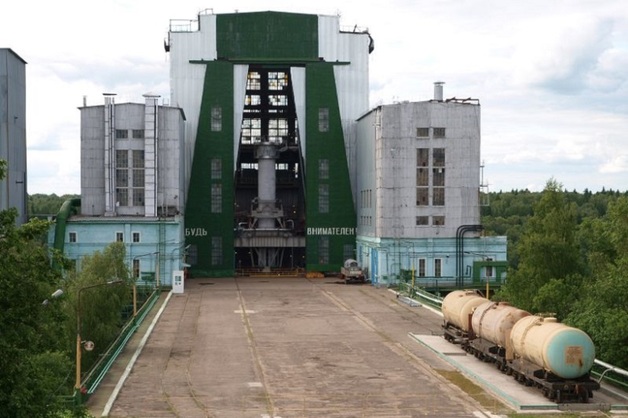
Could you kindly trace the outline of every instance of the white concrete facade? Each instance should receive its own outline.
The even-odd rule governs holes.
[[[481,143],[480,106],[478,100],[434,100],[420,102],[407,102],[380,106],[365,114],[358,122],[357,170],[361,174],[357,177],[358,193],[357,261],[369,270],[369,277],[374,282],[393,283],[399,281],[400,272],[404,270],[423,283],[456,285],[456,280],[472,282],[487,276],[491,280],[506,278],[495,276],[491,263],[507,261],[506,237],[480,237],[480,178],[481,174],[480,147]],[[503,274],[503,265],[499,264],[500,274]]]
[[[106,97],[106,105],[81,107],[81,214],[87,216],[124,216],[167,217],[183,212],[185,199],[184,167],[183,163],[185,122],[183,112],[178,108],[158,105],[156,96],[147,96],[144,104],[138,103],[115,104],[111,97]],[[121,189],[126,190],[126,198],[119,193]]]
[[[476,224],[480,222],[479,200],[480,180],[480,109],[478,104],[429,101],[379,106],[359,120],[358,179],[358,189],[361,193],[358,210],[358,234],[371,237],[406,238],[448,237],[455,236],[457,228],[461,225]],[[428,200],[420,204],[418,200],[418,185],[419,169],[425,170]],[[418,161],[419,149],[427,151],[427,166]],[[439,187],[444,188],[444,201],[437,203],[435,193]],[[444,152],[442,164],[435,161],[434,151]],[[434,129],[445,129],[445,138],[434,137]],[[435,176],[444,172],[444,182],[441,187]],[[416,135],[419,129],[427,129],[428,136],[424,137]],[[427,224],[417,224],[417,217],[427,217]],[[444,216],[444,224],[434,218]]]

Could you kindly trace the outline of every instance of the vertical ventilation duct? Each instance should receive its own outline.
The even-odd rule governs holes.
[[[434,100],[442,102],[443,100],[443,88],[444,82],[439,81],[434,83]]]
[[[105,133],[104,143],[105,153],[104,157],[105,169],[105,216],[116,216],[115,172],[115,103],[114,94],[110,93],[104,93],[105,102],[104,109],[104,119]]]
[[[157,206],[158,208],[158,152],[158,100],[160,96],[157,95],[145,94],[145,124],[144,141],[145,163],[144,171],[145,175],[144,183],[145,191],[145,217],[155,217],[158,213]],[[161,198],[163,203],[164,196],[163,189]],[[162,214],[164,213],[162,207]]]

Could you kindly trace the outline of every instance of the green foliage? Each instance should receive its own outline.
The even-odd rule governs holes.
[[[590,239],[589,264],[594,267],[590,268],[589,280],[580,288],[581,298],[575,304],[567,321],[589,333],[595,342],[599,357],[619,367],[628,368],[628,251],[628,198],[621,197],[609,205],[607,215],[596,223],[595,233]]]
[[[68,314],[71,318],[67,332],[67,341],[71,344],[69,348],[75,352],[75,337],[79,325],[82,341],[92,341],[96,347],[93,352],[82,351],[82,370],[86,371],[98,360],[100,356],[115,339],[118,335],[123,324],[122,312],[124,307],[131,303],[131,287],[132,283],[128,269],[125,263],[125,248],[123,243],[111,243],[102,253],[98,251],[82,259],[80,273],[73,272],[69,274],[66,283],[69,295],[67,301],[69,310]],[[80,312],[80,325],[76,320]],[[122,280],[120,284],[110,283]]]
[[[7,168],[7,164],[6,160],[4,160],[0,159],[0,180],[4,179],[6,175]]]
[[[491,207],[484,209],[482,222],[488,234],[508,235],[509,241],[509,273],[506,284],[496,296],[497,299],[508,300],[515,305],[532,312],[553,313],[560,319],[587,332],[596,344],[597,358],[623,368],[628,368],[628,194],[610,190],[594,193],[587,190],[583,193],[564,191],[556,181],[550,180],[542,193],[517,192],[501,193],[490,197]]]
[[[548,300],[548,293],[551,288],[572,286],[568,277],[576,277],[583,272],[583,265],[580,261],[580,256],[575,238],[576,222],[576,208],[574,204],[567,204],[562,193],[560,184],[550,180],[540,198],[534,206],[534,213],[529,219],[524,228],[521,238],[516,247],[516,252],[519,257],[518,268],[509,270],[507,283],[503,287],[501,296],[520,308],[533,312],[539,312],[545,309]],[[543,293],[543,297],[536,297],[540,290],[552,280],[555,280]]]
[[[2,257],[2,268],[0,272],[0,365],[0,417],[44,417],[53,416],[64,408],[59,405],[56,395],[58,389],[63,386],[70,368],[67,353],[63,351],[62,333],[59,324],[66,320],[61,305],[55,302],[45,306],[41,304],[61,283],[61,278],[51,270],[47,250],[39,238],[48,230],[49,224],[43,221],[35,220],[18,227],[14,226],[17,212],[13,209],[0,212],[0,253]]]
[[[80,197],[77,195],[70,195],[66,194],[61,196],[54,194],[49,195],[43,194],[28,195],[28,208],[29,216],[37,216],[41,217],[55,215],[58,213],[63,203],[67,200]]]

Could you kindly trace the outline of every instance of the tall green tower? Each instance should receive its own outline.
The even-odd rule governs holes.
[[[183,108],[187,119],[186,145],[193,151],[186,162],[189,178],[185,209],[186,241],[189,246],[189,262],[192,275],[213,276],[233,275],[237,271],[276,271],[303,268],[309,271],[338,271],[345,258],[354,258],[356,219],[355,192],[355,144],[356,119],[368,109],[368,56],[373,47],[371,36],[363,30],[341,31],[338,17],[272,12],[217,14],[200,14],[194,24],[180,25],[172,21],[166,49],[171,54],[171,83],[173,103]]]

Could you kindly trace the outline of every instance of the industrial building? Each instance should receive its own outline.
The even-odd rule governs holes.
[[[79,267],[83,257],[102,250],[112,242],[125,242],[128,264],[135,277],[162,285],[171,285],[173,272],[179,272],[183,269],[184,243],[182,210],[185,199],[184,168],[184,146],[185,118],[181,108],[159,105],[159,96],[145,95],[144,103],[115,103],[115,94],[104,94],[104,104],[89,106],[85,103],[80,109],[81,115],[81,199],[66,201],[57,217],[52,244]]]
[[[164,47],[170,60],[171,106],[159,105],[157,97],[147,96],[145,104],[115,104],[113,95],[105,95],[105,105],[81,107],[81,190],[80,215],[74,216],[71,202],[58,217],[56,246],[74,260],[114,240],[128,241],[129,261],[138,277],[153,272],[167,285],[172,273],[186,266],[193,277],[256,274],[334,273],[349,258],[357,260],[374,284],[390,284],[411,279],[428,288],[468,286],[503,280],[506,266],[506,237],[482,237],[480,221],[480,107],[478,99],[443,99],[443,83],[436,83],[434,99],[422,102],[405,102],[369,108],[368,60],[375,47],[369,31],[355,27],[346,30],[340,27],[339,17],[276,12],[217,14],[201,11],[197,20],[171,21]]]
[[[356,260],[369,270],[369,276],[373,282],[388,284],[413,277],[416,284],[432,289],[478,285],[491,281],[500,282],[504,277],[507,264],[506,237],[481,237],[480,212],[480,195],[484,187],[481,182],[480,138],[480,105],[477,99],[443,99],[443,82],[436,82],[434,88],[434,99],[421,102],[406,102],[379,106],[358,119],[358,189],[360,194],[357,211],[358,221],[356,243]]]
[[[356,120],[368,110],[368,55],[373,49],[373,41],[367,31],[355,28],[350,31],[341,30],[338,17],[273,12],[217,14],[200,13],[197,21],[172,22],[165,46],[170,55],[172,103],[184,109],[187,116],[186,145],[191,152],[188,193],[185,211],[186,241],[190,246],[191,273],[199,275],[233,275],[235,271],[262,272],[302,269],[310,271],[337,271],[345,258],[354,255],[356,219],[354,202],[357,195]]]
[[[0,179],[0,210],[15,208],[18,212],[17,225],[27,222],[27,170],[26,147],[26,81],[25,72],[26,62],[12,50],[7,48],[0,48],[0,159],[7,162],[5,179]]]

